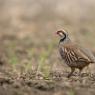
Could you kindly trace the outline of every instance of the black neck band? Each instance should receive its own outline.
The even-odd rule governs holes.
[[[63,42],[66,38],[66,34],[64,34],[64,36],[61,40],[60,38],[60,42]]]

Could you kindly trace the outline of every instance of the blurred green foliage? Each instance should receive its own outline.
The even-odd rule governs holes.
[[[46,51],[41,52],[41,53],[39,57],[39,61],[38,65],[37,72],[41,71],[42,72],[44,76],[42,76],[46,79],[49,79],[50,69],[51,71],[51,66],[49,62],[48,63],[49,58],[51,55],[53,48],[54,44],[52,42],[48,47]]]

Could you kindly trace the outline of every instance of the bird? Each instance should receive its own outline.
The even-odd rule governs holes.
[[[81,46],[80,45],[73,42],[70,38],[68,34],[65,30],[59,30],[56,32],[57,36],[58,34],[60,38],[58,46],[59,54],[60,52],[61,57],[67,65],[71,68],[71,72],[69,73],[67,77],[70,78],[74,72],[76,70],[74,69],[79,69],[79,74],[80,76],[81,72],[84,68],[85,67],[89,65],[91,63],[95,63],[95,57],[91,51],[87,48],[85,48]]]

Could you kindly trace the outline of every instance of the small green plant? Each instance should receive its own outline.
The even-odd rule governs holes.
[[[25,66],[25,73],[26,73],[30,70],[32,70],[32,66],[31,62],[26,65]]]
[[[39,59],[39,63],[37,69],[37,73],[42,72],[44,75],[44,77],[48,77],[49,73],[47,66],[48,67],[45,63],[46,63],[47,56],[48,58],[47,52],[43,52],[40,56]]]
[[[76,95],[74,90],[72,89],[71,89],[68,95]]]
[[[12,56],[9,61],[10,64],[17,64],[18,62],[18,60],[16,56]]]
[[[39,63],[37,69],[37,73],[42,72],[44,79],[49,79],[50,70],[51,70],[50,64],[48,64],[48,57],[49,57],[51,53],[53,48],[53,44],[52,43],[48,46],[48,50],[47,51],[43,51],[40,56],[39,59]]]
[[[18,63],[18,59],[14,52],[15,51],[9,51],[9,63],[12,64],[17,64]]]

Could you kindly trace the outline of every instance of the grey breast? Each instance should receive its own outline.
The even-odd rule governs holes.
[[[76,61],[77,59],[77,57],[75,53],[74,52],[63,47],[60,47],[59,50],[60,54],[62,58],[66,63],[67,65],[72,66],[77,66],[75,59]]]

